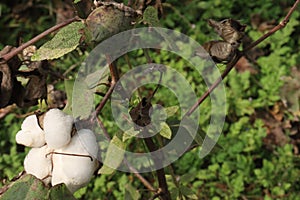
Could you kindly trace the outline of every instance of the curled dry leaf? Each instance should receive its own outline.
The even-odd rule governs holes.
[[[2,59],[1,58],[4,55],[8,53],[14,49],[15,48],[11,46],[7,46],[2,50],[0,51],[0,87],[0,108],[4,107],[9,104],[12,94],[15,80],[14,76],[14,72],[19,68],[21,62],[20,61],[16,56],[11,59],[11,60],[7,62]]]
[[[61,90],[55,89],[53,85],[49,84],[48,86],[47,84],[47,89],[48,93],[47,98],[48,107],[53,108],[61,108],[61,109],[65,107],[66,105],[67,99],[66,92],[65,92]]]
[[[144,97],[140,103],[130,111],[130,115],[132,119],[135,124],[142,127],[146,126],[151,123],[150,110],[152,107],[151,100]]]
[[[1,108],[6,106],[6,104],[7,106],[11,97],[13,85],[13,79],[12,81],[11,71],[9,67],[6,62],[1,62],[0,65],[0,81],[1,85],[0,92],[0,106]]]

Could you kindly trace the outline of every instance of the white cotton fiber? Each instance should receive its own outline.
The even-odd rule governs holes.
[[[44,146],[46,142],[45,139],[45,135],[43,130],[39,126],[37,117],[34,115],[33,115],[26,117],[21,126],[21,130],[16,134],[16,142],[25,146],[32,147],[39,147]]]
[[[95,134],[89,129],[82,129],[77,132],[77,133],[79,137],[79,142],[80,140],[81,145],[88,153],[91,156],[95,159],[97,159],[99,151],[99,148],[98,143],[97,143]]]
[[[46,157],[46,156],[50,151],[46,144],[45,146],[38,148],[33,148],[30,150],[25,158],[24,163],[24,167],[25,171],[29,174],[31,174],[40,179],[46,184],[49,184],[52,178],[48,175],[51,175],[51,169],[52,167],[51,162],[50,155]]]
[[[93,134],[93,132],[89,130],[85,129],[80,131],[72,137],[71,142],[66,146],[60,149],[56,150],[56,152],[72,154],[77,154],[72,156],[68,155],[54,154],[53,159],[54,165],[52,175],[52,185],[56,185],[61,183],[65,183],[69,190],[73,193],[80,188],[86,186],[90,180],[92,176],[98,165],[98,161],[94,157],[91,161],[91,157],[85,157],[79,155],[89,155],[89,153],[86,149],[82,144],[80,134],[84,137],[90,137],[90,134]],[[90,145],[97,145],[90,148],[92,152],[98,151],[99,148],[95,139],[93,142],[91,141]]]
[[[58,109],[51,109],[45,114],[44,121],[44,126],[45,138],[46,142],[49,147],[49,148],[56,149],[60,148],[66,145],[70,142],[71,138],[71,132],[73,124],[73,120],[72,116],[66,114],[60,110]]]

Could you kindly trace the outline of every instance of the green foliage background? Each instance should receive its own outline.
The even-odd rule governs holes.
[[[267,113],[282,101],[281,88],[285,83],[281,77],[291,77],[290,71],[293,66],[300,70],[299,38],[300,30],[300,12],[298,8],[292,16],[286,28],[278,32],[258,47],[268,50],[268,54],[258,58],[254,67],[259,73],[252,74],[248,71],[241,73],[234,70],[225,80],[227,99],[227,116],[225,126],[219,142],[223,149],[217,151],[202,159],[198,157],[199,149],[195,149],[183,156],[174,163],[174,171],[180,182],[180,191],[174,185],[168,171],[168,182],[174,198],[179,192],[189,199],[282,199],[298,199],[300,194],[300,160],[288,128],[283,130],[288,140],[284,145],[273,144],[269,145],[264,142],[267,137],[268,129],[263,119],[257,116],[259,112]],[[237,0],[225,1],[218,0],[206,1],[185,1],[167,0],[163,3],[164,13],[160,20],[161,26],[179,31],[191,37],[200,43],[217,38],[205,21],[209,18],[217,19],[232,18],[237,19],[248,26],[246,30],[248,36],[255,40],[263,34],[251,26],[251,15],[258,14],[266,20],[274,20],[279,23],[293,2],[285,0],[251,1],[241,1]],[[52,2],[44,0],[34,1],[38,6],[32,8],[34,14],[16,18],[12,9],[26,1],[19,1],[14,2],[6,1],[0,3],[0,46],[1,50],[5,45],[16,45],[16,38],[20,33],[25,41],[55,24],[55,15],[51,10],[54,6]],[[0,187],[23,170],[23,160],[28,150],[16,145],[15,136],[23,119],[16,117],[38,108],[34,107],[29,109],[16,109],[0,121]],[[131,174],[116,172],[112,175],[103,175],[95,177],[88,186],[78,191],[75,196],[82,199],[129,199],[134,196],[144,199],[151,197],[151,193]],[[150,52],[150,56],[157,62],[171,66],[183,74],[193,87],[199,96],[207,89],[204,83],[199,77],[197,73],[192,71],[187,62],[163,52]],[[54,70],[63,73],[71,66],[82,62],[87,54],[88,49],[79,49],[50,63]],[[205,131],[209,122],[210,102],[208,98],[200,107],[201,113],[200,125]],[[107,105],[100,116],[110,133],[121,132],[115,127]],[[168,91],[161,89],[155,97],[167,107],[176,104],[175,98],[170,98]],[[141,50],[128,55],[133,67],[145,63],[146,59]],[[294,122],[297,115],[286,108],[283,114],[285,120]],[[128,147],[138,150],[143,149],[143,145],[135,145],[134,140],[128,140]],[[130,69],[124,60],[120,60],[118,64],[122,65],[122,74]],[[155,185],[155,176],[151,174],[142,174]],[[64,89],[63,80],[55,84],[56,88]],[[73,79],[76,74],[76,68],[69,76]],[[48,38],[36,44],[41,45]],[[224,66],[220,65],[220,71],[224,70]]]

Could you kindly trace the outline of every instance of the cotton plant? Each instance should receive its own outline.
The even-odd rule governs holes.
[[[40,179],[46,184],[51,184],[53,186],[59,184],[64,183],[71,192],[73,193],[80,188],[86,186],[90,180],[93,174],[98,167],[99,163],[97,158],[99,151],[99,147],[96,140],[95,134],[90,129],[82,129],[74,132],[74,120],[72,116],[66,114],[58,109],[50,109],[44,116],[40,122],[36,115],[27,116],[21,125],[21,129],[16,136],[16,143],[32,148],[25,157],[24,166],[26,173],[31,174]]]

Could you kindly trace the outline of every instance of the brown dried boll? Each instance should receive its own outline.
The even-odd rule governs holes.
[[[207,42],[203,44],[203,47],[215,62],[219,63],[223,62],[226,63],[230,61],[235,57],[237,50],[241,43],[242,38],[244,37],[244,33],[246,26],[247,25],[242,25],[241,23],[236,20],[230,19],[226,19],[219,22],[215,21],[216,20],[209,19],[208,22],[211,27],[213,27],[216,32],[223,40],[211,41]],[[197,55],[204,58],[206,57],[200,52],[200,53],[196,51],[196,55]]]
[[[227,42],[219,40],[220,41],[211,41],[204,43],[202,47],[206,50],[213,60],[215,62],[219,63],[223,62],[227,62],[231,61],[234,57],[236,48],[233,48],[231,44]]]
[[[87,28],[91,33],[92,39],[92,41],[96,42],[100,42],[120,32],[127,30],[132,27],[131,26],[134,18],[134,16],[130,15],[124,11],[119,9],[112,6],[102,6],[97,8],[88,16],[86,20]]]
[[[214,29],[219,36],[222,37],[223,40],[231,44],[237,48],[240,43],[242,38],[243,38],[246,25],[241,24],[239,21],[232,19],[226,19],[219,22],[215,21],[216,20],[209,19],[208,22],[209,25],[214,28]]]

